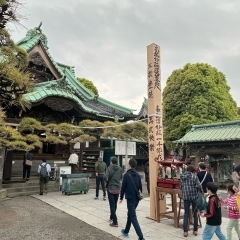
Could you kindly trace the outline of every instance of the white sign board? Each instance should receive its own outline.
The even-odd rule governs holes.
[[[115,141],[115,155],[125,155],[126,153],[126,141]],[[128,142],[127,150],[127,154],[130,156],[132,156],[136,155],[136,142]]]

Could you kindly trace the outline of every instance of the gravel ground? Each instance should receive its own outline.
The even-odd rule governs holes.
[[[3,240],[59,240],[97,240],[102,239],[111,240],[115,240],[119,239],[107,233],[97,229],[65,213],[29,196],[30,197],[19,197],[7,200],[0,201],[0,239]]]

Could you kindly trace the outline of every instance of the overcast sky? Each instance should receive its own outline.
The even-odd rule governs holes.
[[[76,75],[92,80],[99,90],[100,96],[124,106],[139,110],[144,98],[147,94],[146,46],[152,43],[160,44],[161,52],[162,87],[164,87],[167,79],[171,74],[173,70],[183,67],[186,63],[206,62],[217,68],[226,75],[233,97],[240,106],[240,19],[240,0],[234,0],[145,0],[23,0],[25,4],[21,12],[29,18],[21,23],[28,29],[38,26],[41,21],[43,22],[42,29],[48,38],[49,51],[57,62],[75,66]],[[27,29],[11,27],[13,39],[17,41],[24,37]]]

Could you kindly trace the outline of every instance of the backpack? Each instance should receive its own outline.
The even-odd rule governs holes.
[[[46,178],[48,175],[47,168],[47,164],[43,165],[39,165],[41,166],[40,173],[40,178]]]
[[[205,197],[203,193],[199,192],[198,193],[196,201],[196,206],[197,208],[200,212],[207,209],[207,206],[208,204]]]

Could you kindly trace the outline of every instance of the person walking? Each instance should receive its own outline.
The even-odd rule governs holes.
[[[121,182],[123,172],[121,167],[117,165],[118,162],[117,157],[114,156],[110,158],[110,165],[107,169],[106,173],[104,177],[106,179],[107,183],[106,187],[107,189],[109,203],[110,209],[110,226],[114,227],[118,227],[118,220],[116,215],[117,205],[118,200],[120,192],[121,185],[120,180]]]
[[[122,229],[121,232],[123,236],[128,237],[131,225],[132,224],[138,236],[139,240],[145,240],[137,219],[136,213],[136,209],[139,203],[139,199],[136,190],[142,192],[142,187],[141,178],[139,174],[135,169],[137,165],[137,164],[136,160],[132,159],[130,159],[128,165],[129,163],[129,168],[125,174],[124,174],[121,191],[120,195],[120,199],[119,203],[122,203],[124,195],[127,202],[128,215],[125,229]]]
[[[24,154],[23,169],[23,179],[27,181],[29,181],[31,169],[33,161],[33,154],[31,152],[27,152]]]
[[[149,195],[150,193],[149,178],[149,161],[145,164],[144,169],[145,177],[145,181],[147,184],[147,190]]]
[[[98,200],[99,194],[99,190],[100,182],[102,187],[103,193],[103,199],[105,202],[106,198],[106,194],[105,185],[104,176],[106,172],[106,168],[107,168],[105,161],[104,163],[102,158],[98,158],[98,160],[95,164],[96,180],[96,195],[94,199],[97,200]]]
[[[229,196],[228,198],[223,200],[224,199],[220,198],[221,203],[223,204],[227,204],[226,208],[228,209],[228,216],[230,220],[229,221],[227,227],[227,238],[228,240],[232,240],[232,229],[234,228],[236,232],[239,239],[240,239],[240,215],[237,204],[236,195],[234,188],[234,184],[230,184],[227,189],[227,192]]]
[[[199,170],[200,170],[197,174],[197,176],[199,180],[200,184],[201,183],[204,193],[206,193],[207,192],[206,187],[207,183],[209,182],[213,182],[213,179],[211,173],[210,174],[207,170],[206,172],[206,167],[205,163],[202,163],[202,161],[199,165]]]
[[[196,237],[198,233],[198,220],[197,211],[198,213],[196,202],[198,194],[198,192],[203,192],[202,187],[197,176],[196,175],[196,170],[195,166],[191,165],[190,164],[187,168],[185,173],[181,175],[180,180],[180,188],[182,192],[182,197],[184,204],[184,216],[183,223],[184,237],[188,237],[188,226],[189,212],[190,206],[192,206],[194,222],[194,226],[193,233]]]
[[[68,162],[69,164],[67,165],[71,166],[71,173],[78,173],[79,171],[78,164],[79,158],[77,154],[72,150],[71,153],[70,158],[69,156]]]
[[[206,224],[203,233],[202,239],[205,240],[210,240],[214,234],[215,233],[220,240],[226,240],[225,236],[222,234],[221,227],[222,220],[221,207],[221,202],[217,194],[218,187],[217,186],[214,182],[210,182],[206,184],[207,193],[209,196],[209,203],[207,208],[207,212],[205,214],[203,213],[200,214],[201,217],[206,218]]]
[[[49,178],[51,170],[51,166],[50,165],[46,163],[46,159],[43,159],[42,162],[43,163],[38,166],[39,181],[40,187],[40,194],[38,195],[43,195],[43,188],[45,184],[45,191],[46,195],[48,191],[48,186]]]

